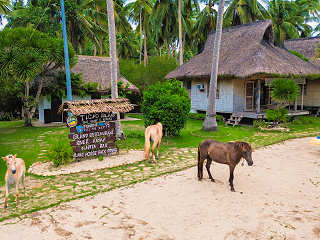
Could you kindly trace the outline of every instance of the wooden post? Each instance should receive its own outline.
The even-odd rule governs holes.
[[[301,110],[303,110],[304,96],[304,84],[302,84],[302,91],[301,104]]]
[[[260,109],[261,95],[261,81],[259,78],[258,83],[258,89],[256,107],[256,112],[259,113],[260,113]]]
[[[294,103],[294,111],[297,111],[297,97]]]

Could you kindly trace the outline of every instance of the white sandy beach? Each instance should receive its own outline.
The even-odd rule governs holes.
[[[320,146],[310,144],[310,138],[289,140],[283,144],[278,144],[262,149],[256,150],[253,154],[254,167],[238,165],[235,171],[234,187],[237,192],[231,193],[228,184],[229,169],[226,165],[215,164],[211,166],[213,177],[217,180],[216,184],[209,181],[206,173],[203,181],[199,182],[196,177],[197,168],[193,168],[173,174],[156,178],[133,186],[62,204],[56,207],[34,213],[22,220],[13,219],[0,223],[0,240],[71,239],[91,239],[122,240],[131,239],[142,240],[146,239],[163,240],[169,239],[190,240],[253,239],[300,239],[313,240],[320,239]]]

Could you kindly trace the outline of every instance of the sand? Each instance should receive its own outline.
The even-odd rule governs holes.
[[[318,145],[310,144],[311,137],[289,141],[262,149],[257,150],[253,153],[254,167],[240,165],[236,167],[234,184],[237,192],[231,193],[228,184],[228,166],[215,164],[211,167],[213,175],[217,182],[212,184],[207,178],[200,182],[196,179],[196,168],[156,178],[133,186],[62,204],[56,207],[34,213],[22,220],[13,219],[0,223],[0,240],[24,239],[108,239],[112,240],[139,239],[179,239],[183,240],[240,239],[320,239],[320,149]]]

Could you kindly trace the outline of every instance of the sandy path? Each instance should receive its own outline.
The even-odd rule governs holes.
[[[20,221],[16,219],[0,223],[0,239],[108,239],[112,240],[139,239],[170,239],[193,240],[202,239],[206,240],[219,239],[320,239],[320,146],[309,144],[310,138],[287,141],[283,144],[279,144],[255,151],[253,155],[254,167],[238,166],[235,173],[235,189],[239,191],[235,193],[230,192],[228,184],[228,167],[224,165],[213,164],[213,176],[217,179],[217,183],[212,183],[206,179],[199,183],[196,178],[196,168],[192,168],[185,171],[158,178],[126,188],[104,193],[93,197],[77,200],[46,210],[34,213],[27,218]]]

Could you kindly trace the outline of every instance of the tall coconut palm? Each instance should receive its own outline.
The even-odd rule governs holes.
[[[153,27],[153,35],[159,47],[165,46],[168,52],[168,56],[173,55],[173,51],[172,46],[176,43],[178,32],[178,12],[172,10],[177,8],[177,2],[174,0],[156,0],[150,19]]]
[[[271,18],[268,12],[258,0],[233,0],[226,10],[225,17],[224,22],[225,20],[225,26],[236,25],[246,24],[248,23],[267,18]]]
[[[111,58],[111,94],[112,98],[117,98],[118,96],[118,88],[117,84],[118,70],[118,62],[117,58],[116,41],[116,35],[115,22],[114,13],[113,0],[107,0],[108,25],[109,35],[110,56]],[[120,115],[121,114],[117,113],[116,130],[117,139],[118,138],[124,138],[124,136],[120,123]]]
[[[217,131],[218,127],[216,119],[216,99],[217,79],[218,75],[219,55],[221,42],[222,30],[223,18],[224,6],[225,0],[220,0],[219,3],[218,13],[217,24],[215,35],[215,39],[214,43],[213,54],[212,67],[210,79],[210,84],[208,104],[207,108],[206,117],[203,124],[203,130],[208,131]]]
[[[214,6],[217,2],[217,0],[209,0],[205,6],[197,17],[195,23],[193,27],[193,34],[194,44],[197,45],[197,50],[200,51],[203,47],[207,39],[209,33],[215,30],[216,29],[217,17],[217,12],[214,8]]]
[[[303,17],[299,16],[298,12],[298,8],[293,3],[281,0],[273,0],[269,2],[268,9],[272,19],[276,45],[283,46],[285,40],[292,38],[298,38],[299,34],[297,29],[295,25],[298,21],[303,22]]]
[[[182,0],[178,0],[178,20],[179,36],[179,65],[181,66],[183,63],[183,49],[182,32],[182,9],[181,4],[182,6]]]
[[[11,10],[10,11],[10,7],[11,5],[9,0],[0,0],[0,25],[2,24],[2,17],[1,15],[4,14],[4,15],[9,14]]]
[[[146,0],[135,0],[137,1],[128,4],[127,7],[128,7],[130,12],[129,15],[129,19],[135,23],[138,23],[139,30],[140,36],[140,49],[139,60],[141,65],[142,59],[142,40],[144,36],[144,65],[146,65],[148,60],[147,55],[147,44],[146,46],[147,40],[147,30],[149,22],[149,20],[152,10],[152,5],[150,1]]]

